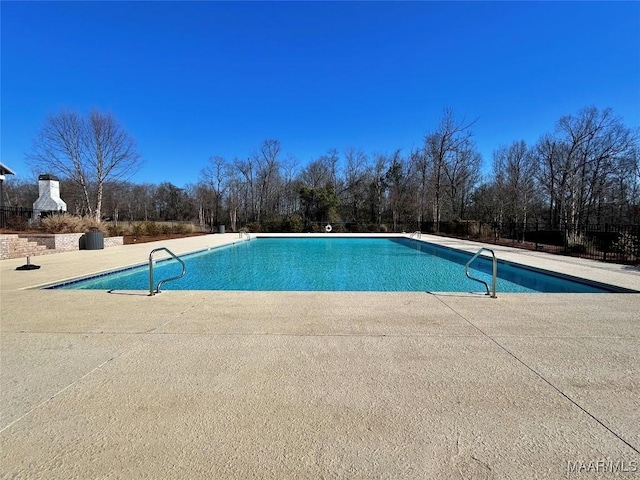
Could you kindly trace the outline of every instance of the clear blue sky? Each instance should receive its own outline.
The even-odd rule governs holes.
[[[358,147],[368,153],[389,153],[400,147],[406,153],[421,144],[425,133],[435,128],[445,107],[452,107],[459,118],[479,119],[473,131],[487,166],[496,147],[521,139],[533,144],[542,134],[553,129],[558,118],[587,106],[610,107],[631,127],[640,126],[640,3],[590,2],[320,2],[316,3],[128,2],[1,2],[1,160],[23,177],[31,177],[23,158],[46,115],[68,108],[86,112],[93,108],[112,112],[136,139],[146,165],[133,179],[136,183],[170,181],[179,187],[195,180],[211,155],[246,157],[268,138],[280,139],[284,156],[293,155],[303,164],[335,148]]]

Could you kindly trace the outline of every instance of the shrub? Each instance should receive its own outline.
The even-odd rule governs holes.
[[[70,233],[83,233],[97,230],[103,233],[108,233],[107,228],[91,217],[85,216],[74,216],[67,213],[57,213],[41,219],[41,225],[43,230],[47,233],[59,234]]]
[[[315,223],[311,223],[307,228],[307,232],[312,233],[317,233],[324,232],[324,228],[326,224]]]
[[[613,251],[621,254],[627,256],[636,256],[640,254],[640,238],[637,236],[630,233],[622,233],[613,245]]]
[[[303,223],[301,217],[297,215],[292,216],[287,218],[284,223],[283,227],[287,230],[282,230],[294,233],[299,233],[303,231]]]
[[[107,232],[109,236],[121,236],[125,235],[126,231],[126,229],[121,225],[109,224],[111,225],[107,225]]]
[[[284,233],[293,232],[293,233],[302,231],[303,227],[302,221],[300,217],[296,215],[289,217],[277,218],[273,218],[269,219],[262,224],[262,228],[263,228],[265,232],[280,232]]]
[[[586,254],[588,250],[593,248],[593,245],[589,238],[582,234],[578,232],[567,232],[566,240],[567,250],[568,252],[579,255]]]
[[[98,222],[92,217],[86,216],[82,216],[78,222],[79,230],[73,233],[82,233],[92,231],[99,231],[106,235],[108,234],[108,228],[103,224]]]
[[[385,224],[368,224],[367,227],[367,231],[373,233],[385,233],[389,231],[388,226]]]
[[[146,222],[144,225],[145,232],[147,235],[154,236],[158,235],[160,232],[160,227],[154,222]]]
[[[251,233],[262,232],[262,228],[261,224],[257,222],[252,222],[248,224],[247,223],[246,230],[248,232],[253,232]]]
[[[143,235],[145,232],[145,227],[144,223],[140,222],[136,222],[131,225],[131,230],[130,228],[131,235],[138,236]]]
[[[172,228],[170,225],[166,224],[162,224],[160,227],[160,230],[163,235],[167,235],[172,233]]]
[[[12,215],[7,218],[6,223],[6,228],[10,230],[19,231],[26,231],[29,227],[29,222],[27,218],[23,216],[17,215]]]
[[[192,233],[196,230],[195,229],[193,225],[189,223],[176,223],[173,227],[172,229],[174,234],[188,234]]]
[[[43,230],[47,233],[57,234],[68,233],[75,233],[79,227],[79,222],[78,218],[65,213],[60,214],[54,214],[41,219],[41,225]]]
[[[568,247],[568,251],[573,254],[579,255],[583,255],[587,253],[587,248],[585,245],[577,244],[576,245],[572,245]]]

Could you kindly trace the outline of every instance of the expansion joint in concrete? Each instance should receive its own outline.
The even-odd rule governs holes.
[[[51,396],[44,400],[34,407],[22,415],[18,418],[8,424],[0,430],[0,434],[1,434],[8,429],[35,411],[39,409],[52,400],[60,395],[67,390],[80,382],[102,368],[107,364],[113,360],[118,355],[115,354],[97,366],[90,371],[80,377]]]
[[[563,397],[599,424],[636,453],[640,455],[640,449],[627,441],[619,434],[613,430],[593,414],[579,404],[566,393],[555,385],[540,372],[528,364],[494,338],[479,327],[459,312],[442,298],[436,294],[431,294],[439,301],[473,328],[516,361],[523,366],[548,385]]]

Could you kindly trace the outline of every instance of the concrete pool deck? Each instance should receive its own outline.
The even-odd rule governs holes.
[[[640,294],[499,294],[497,299],[471,294],[313,292],[164,292],[151,298],[144,293],[31,289],[38,286],[145,262],[150,250],[162,244],[178,254],[239,240],[234,233],[33,257],[40,270],[14,271],[25,259],[0,260],[0,478],[453,478],[640,478]],[[494,246],[498,258],[640,291],[640,269]],[[423,235],[422,240],[475,252],[483,244]]]

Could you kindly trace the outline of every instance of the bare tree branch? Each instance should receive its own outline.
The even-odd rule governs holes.
[[[35,168],[57,174],[78,184],[82,189],[87,211],[99,222],[101,218],[103,194],[106,182],[121,180],[139,169],[141,156],[137,151],[135,141],[123,128],[111,113],[104,114],[93,110],[85,120],[78,112],[64,111],[58,114],[49,116],[45,121],[33,143],[32,150],[27,157]]]

